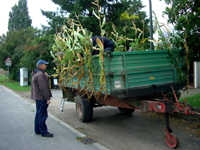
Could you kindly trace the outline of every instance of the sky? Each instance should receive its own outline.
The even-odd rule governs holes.
[[[34,27],[41,28],[41,24],[43,25],[47,25],[47,23],[48,19],[42,15],[41,11],[40,11],[41,9],[45,11],[56,11],[59,6],[55,4],[50,0],[27,0],[28,5],[29,15],[32,20],[32,26]],[[16,4],[18,4],[18,0],[0,0],[0,22],[1,20],[0,27],[0,35],[4,34],[8,31],[8,27],[9,13],[10,12],[12,7]],[[152,0],[152,10],[154,10],[155,11],[159,21],[166,24],[167,22],[167,20],[162,17],[162,11],[164,11],[166,6],[164,2],[165,1],[156,0]],[[149,0],[142,0],[144,6],[145,4],[146,6],[147,7],[142,10],[147,12],[147,15],[149,15]]]

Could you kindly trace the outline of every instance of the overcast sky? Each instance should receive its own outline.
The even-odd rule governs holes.
[[[55,4],[50,0],[27,0],[28,5],[29,15],[31,17],[32,21],[32,26],[35,27],[40,28],[41,26],[41,24],[46,25],[47,25],[47,18],[44,17],[41,12],[40,9],[47,11],[56,11],[59,6]],[[12,7],[16,4],[18,4],[18,0],[0,0],[0,19],[1,23],[0,28],[0,35],[4,34],[8,31],[8,27],[9,13],[10,12]],[[152,10],[154,10],[155,11],[160,22],[166,23],[167,22],[165,18],[164,20],[162,16],[162,11],[165,10],[166,5],[165,4],[163,1],[161,3],[160,0],[152,0]],[[147,12],[148,16],[149,14],[149,0],[141,0],[143,1],[143,5],[146,5],[146,8],[143,10]]]

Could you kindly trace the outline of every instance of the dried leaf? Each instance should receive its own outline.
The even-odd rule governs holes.
[[[101,40],[98,38],[96,38],[96,41],[99,47],[102,48],[104,47]]]
[[[93,14],[94,14],[96,18],[100,20],[100,19],[96,14],[94,10],[93,9]]]

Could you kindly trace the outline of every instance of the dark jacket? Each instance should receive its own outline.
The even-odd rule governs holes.
[[[50,97],[52,97],[52,95],[49,85],[48,77],[46,76],[44,71],[40,69],[36,69],[32,72],[32,76],[31,91],[31,99],[38,100],[50,100]]]
[[[92,38],[93,46],[96,46],[97,45],[96,38],[100,39],[101,40],[103,45],[104,45],[104,52],[109,51],[114,52],[115,46],[113,42],[107,38],[105,37],[97,36],[93,36]],[[94,55],[99,54],[99,50],[93,50],[92,55]]]

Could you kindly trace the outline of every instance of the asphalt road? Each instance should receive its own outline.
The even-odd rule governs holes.
[[[34,133],[34,126],[35,106],[27,102],[10,90],[1,85],[0,86],[0,150],[55,150],[59,149],[60,150],[90,150],[107,149],[98,143],[93,143],[89,145],[85,144],[75,138],[80,137],[85,137],[85,135],[76,130],[72,128],[68,125],[52,116],[47,119],[47,125],[49,129],[49,132],[54,133],[54,138],[48,138],[42,137]]]

